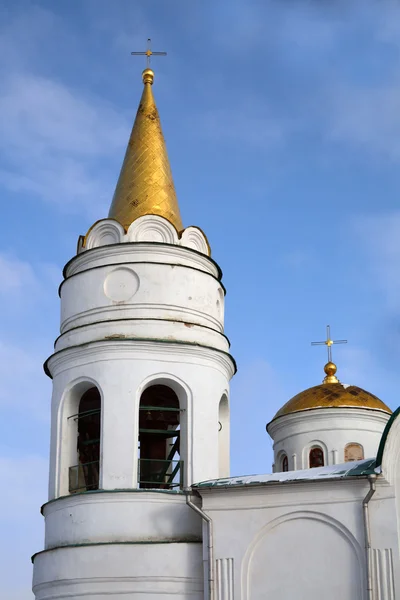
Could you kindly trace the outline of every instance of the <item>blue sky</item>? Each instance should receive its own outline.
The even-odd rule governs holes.
[[[38,507],[46,500],[50,388],[41,366],[58,334],[59,306],[57,292],[62,267],[75,251],[77,238],[97,219],[106,216],[141,92],[142,59],[130,56],[130,51],[144,49],[149,36],[155,50],[167,50],[167,58],[154,59],[156,99],[161,116],[184,223],[202,226],[210,241],[214,257],[223,269],[226,289],[226,331],[240,370],[232,383],[232,474],[269,472],[271,465],[271,446],[264,425],[293,394],[322,381],[325,349],[311,347],[310,341],[323,339],[328,322],[335,338],[347,338],[349,343],[334,350],[340,379],[372,391],[393,408],[397,407],[400,318],[400,207],[400,10],[396,2],[342,2],[182,0],[173,1],[83,0],[53,1],[1,0],[0,5],[0,191],[3,216],[0,243],[0,477],[2,493],[0,503],[0,577],[7,600],[30,598],[30,554],[42,548],[43,526]]]

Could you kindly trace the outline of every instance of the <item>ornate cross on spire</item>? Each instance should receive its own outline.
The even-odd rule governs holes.
[[[165,52],[153,52],[151,49],[151,40],[152,39],[148,38],[147,43],[147,50],[144,52],[131,52],[131,55],[143,56],[147,56],[146,63],[146,68],[150,68],[150,57],[153,56],[165,56],[168,54]]]
[[[311,345],[325,345],[327,346],[328,354],[328,362],[332,362],[332,345],[337,344],[342,344],[347,343],[347,340],[337,340],[335,341],[331,339],[330,332],[330,327],[328,324],[327,329],[327,337],[326,341],[316,342],[312,342]]]

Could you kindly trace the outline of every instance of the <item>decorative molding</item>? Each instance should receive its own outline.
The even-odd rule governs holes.
[[[372,576],[374,596],[374,600],[395,600],[394,578],[392,549],[373,549],[372,554]]]
[[[117,303],[127,302],[129,300],[135,295],[139,288],[140,282],[137,273],[128,267],[122,266],[124,267],[118,267],[107,274],[104,281],[104,292],[107,298]]]
[[[45,371],[49,376],[53,377],[70,368],[95,363],[106,358],[108,360],[157,360],[164,363],[173,362],[185,362],[193,364],[209,366],[216,369],[230,380],[236,371],[236,365],[234,359],[229,353],[205,346],[187,343],[171,342],[160,340],[128,339],[117,340],[97,341],[67,348],[59,351],[49,357],[45,364]]]
[[[217,600],[234,600],[234,558],[223,558],[216,560],[216,582]]]
[[[154,242],[179,245],[178,233],[176,229],[169,221],[162,217],[157,215],[145,215],[135,220],[129,227],[124,241],[131,242]]]
[[[376,409],[357,407],[346,407],[322,408],[309,409],[285,415],[276,420],[270,421],[267,425],[267,430],[271,437],[275,436],[282,430],[284,430],[293,425],[304,423],[305,426],[309,426],[310,422],[321,421],[325,420],[331,416],[339,417],[345,416],[346,420],[358,422],[361,417],[368,418],[386,423],[390,417],[389,413]],[[342,426],[333,427],[325,428],[330,431],[334,429],[346,429]],[[316,430],[307,428],[301,431],[301,433],[309,433]],[[354,430],[353,424],[346,428]],[[364,430],[364,425],[360,429]]]
[[[103,219],[94,224],[87,234],[84,240],[84,244],[81,250],[89,250],[98,247],[122,243],[124,236],[124,229],[118,222],[112,219]]]
[[[363,570],[364,560],[364,552],[357,540],[348,528],[339,521],[331,517],[326,514],[314,511],[293,511],[274,519],[265,525],[258,533],[248,547],[242,562],[242,600],[250,600],[250,584],[249,577],[251,560],[258,544],[276,528],[283,523],[294,520],[301,519],[307,519],[321,522],[333,528],[349,544],[353,551],[359,566],[359,580],[360,588],[362,590],[364,574]]]
[[[216,279],[221,280],[222,276],[221,270],[217,263],[210,257],[201,253],[194,249],[178,245],[154,242],[144,242],[127,243],[110,245],[105,247],[98,247],[87,250],[73,257],[65,266],[63,272],[64,277],[67,278],[75,274],[97,266],[105,266],[123,262],[133,263],[138,262],[170,263],[182,266],[191,266],[214,276]]]
[[[75,314],[62,321],[60,328],[61,334],[66,333],[71,330],[83,326],[90,326],[99,321],[110,321],[123,320],[127,318],[146,319],[150,319],[159,320],[160,312],[164,315],[164,320],[179,321],[196,325],[201,326],[206,326],[219,333],[224,333],[223,324],[213,316],[195,309],[182,306],[159,304],[154,303],[150,304],[137,302],[132,304],[124,304],[111,306],[98,307],[81,312],[77,315]],[[110,311],[114,317],[111,319]],[[208,325],[204,325],[205,321]]]
[[[181,235],[180,245],[193,249],[199,252],[208,256],[210,255],[210,251],[207,239],[203,233],[200,229],[194,226],[190,226],[183,231]]]

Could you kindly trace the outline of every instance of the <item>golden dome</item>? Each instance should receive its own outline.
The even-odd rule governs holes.
[[[276,414],[273,419],[292,413],[311,409],[343,407],[362,408],[380,410],[389,413],[393,412],[376,396],[356,386],[343,384],[335,377],[336,369],[336,365],[329,361],[324,368],[326,376],[322,384],[307,389],[301,392],[288,401]]]
[[[112,202],[108,217],[117,220],[127,230],[131,223],[138,218],[145,215],[159,215],[170,221],[180,233],[183,228],[177,199],[160,120],[152,91],[152,86],[154,79],[154,72],[147,67],[142,74],[144,88]]]

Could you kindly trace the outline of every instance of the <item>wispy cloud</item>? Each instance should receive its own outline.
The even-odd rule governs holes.
[[[101,205],[107,203],[112,193],[108,160],[121,153],[128,131],[127,123],[113,108],[93,97],[88,97],[76,90],[70,89],[62,83],[46,78],[32,75],[18,74],[2,82],[0,90],[0,112],[3,120],[0,153],[5,166],[0,172],[0,181],[9,189],[15,192],[31,192],[33,196],[54,203],[64,210],[74,211],[89,210],[95,206],[97,216]]]
[[[29,559],[29,555],[43,549],[43,519],[39,511],[40,507],[46,500],[47,493],[48,461],[40,456],[28,455],[23,455],[19,457],[4,456],[4,452],[0,451],[0,480],[2,484],[2,492],[0,500],[0,525],[2,533],[2,540],[7,539],[7,544],[2,544],[0,550],[0,576],[2,583],[2,596],[8,600],[24,600],[32,597],[31,588],[32,566]]]

